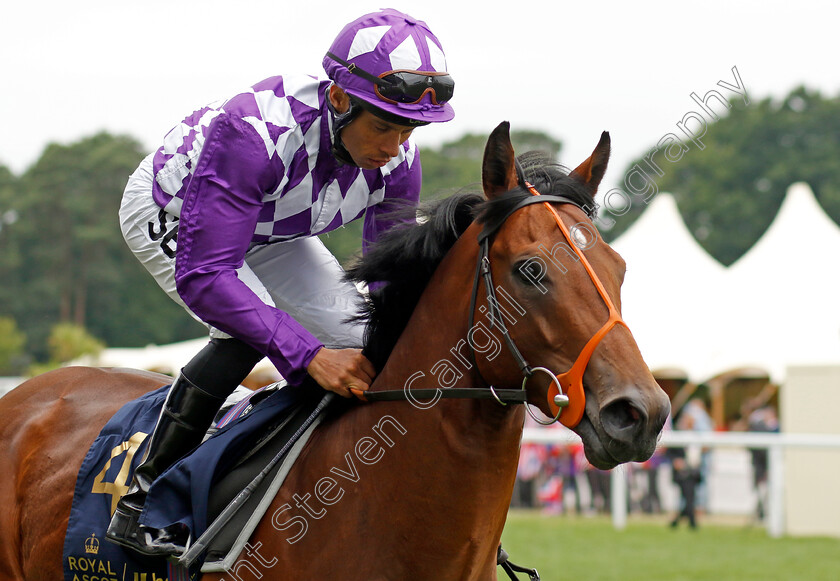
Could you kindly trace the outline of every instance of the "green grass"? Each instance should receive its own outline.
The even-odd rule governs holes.
[[[537,568],[543,581],[840,581],[840,539],[824,538],[770,538],[763,528],[734,525],[714,525],[701,522],[699,530],[691,531],[684,524],[677,530],[670,529],[665,518],[652,519],[631,518],[625,531],[614,530],[608,517],[584,517],[546,516],[536,512],[511,511],[502,540],[512,562],[524,566]],[[499,568],[499,579],[508,579]]]

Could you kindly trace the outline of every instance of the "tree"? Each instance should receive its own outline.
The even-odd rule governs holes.
[[[439,149],[424,149],[421,153],[421,160],[423,167],[423,182],[422,199],[431,199],[444,197],[464,188],[480,190],[481,176],[481,166],[487,135],[467,134],[457,140],[445,143]],[[511,140],[517,155],[532,150],[539,150],[548,154],[552,159],[557,160],[562,148],[561,142],[544,133],[537,131],[522,130],[511,132]]]
[[[20,216],[15,208],[15,200],[18,189],[18,181],[8,168],[0,165],[0,273],[9,272],[19,264],[19,251],[15,243],[12,231]],[[0,299],[5,299],[8,291],[8,284],[0,285]],[[4,300],[0,304],[5,304]]]
[[[30,370],[30,374],[34,376],[56,368],[65,363],[86,355],[96,356],[106,347],[103,343],[88,332],[84,327],[71,323],[59,323],[53,327],[47,341],[50,356],[47,364],[36,364]]]
[[[53,327],[48,340],[49,349],[52,360],[59,363],[65,363],[84,355],[98,355],[104,348],[104,344],[93,336],[83,327],[70,323],[61,323]]]
[[[19,330],[15,317],[18,312],[13,306],[15,299],[21,295],[22,291],[17,284],[14,274],[21,263],[21,253],[14,232],[18,227],[18,213],[15,209],[15,199],[19,193],[18,179],[4,166],[0,166],[0,278],[3,282],[0,286],[0,375],[18,373],[23,354],[26,335]]]
[[[17,218],[15,223],[0,232],[0,247],[4,255],[0,260],[0,279],[4,280],[2,314],[14,316],[28,336],[28,351],[43,362],[48,356],[47,338],[54,324],[65,322],[86,328],[110,345],[133,346],[191,338],[203,332],[203,328],[163,294],[124,244],[118,223],[118,209],[127,178],[136,168],[143,156],[141,146],[132,138],[101,133],[68,145],[50,144],[33,166],[11,186],[16,192],[0,203],[9,205]]]
[[[8,317],[0,317],[0,375],[11,375],[19,373],[18,365],[22,358],[26,337],[18,328],[15,320]]]
[[[84,326],[87,320],[89,296],[96,286],[115,277],[108,260],[123,244],[116,221],[120,197],[126,178],[137,165],[142,157],[138,144],[132,139],[115,137],[102,133],[69,146],[51,144],[38,161],[22,178],[28,196],[19,202],[19,211],[26,220],[30,236],[44,237],[50,245],[37,248],[32,240],[36,265],[41,273],[49,272],[58,303],[58,320]]]
[[[779,102],[769,98],[745,106],[741,100],[732,101],[728,114],[709,126],[706,135],[702,137],[703,150],[688,140],[684,142],[686,151],[681,159],[672,163],[663,160],[664,151],[653,148],[644,156],[629,166],[624,179],[638,166],[647,170],[647,175],[654,180],[658,190],[671,192],[675,197],[685,222],[700,244],[723,264],[731,264],[754,244],[774,218],[789,185],[798,181],[807,182],[828,214],[836,221],[840,221],[840,166],[835,162],[840,156],[840,97],[829,99],[800,86]],[[637,196],[626,216],[614,217],[617,226],[606,234],[609,240],[622,233],[647,205]],[[659,176],[651,170],[646,158],[657,162],[665,175]]]

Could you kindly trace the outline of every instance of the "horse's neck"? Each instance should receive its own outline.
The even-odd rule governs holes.
[[[443,260],[429,283],[410,320],[372,389],[402,389],[441,388],[439,378],[445,380],[458,377],[453,386],[482,389],[467,342],[469,320],[468,313],[477,253],[474,229],[469,229]],[[492,510],[491,505],[508,506],[514,480],[524,416],[521,406],[504,406],[492,400],[441,400],[425,408],[405,402],[405,420],[416,425],[415,440],[419,452],[429,453],[435,445],[436,462],[450,467],[436,471],[455,486],[473,488],[471,493],[484,497],[484,510]],[[422,401],[431,402],[427,396]]]
[[[441,400],[423,410],[407,401],[358,404],[314,434],[309,452],[290,473],[273,507],[282,531],[294,521],[283,522],[289,512],[301,516],[301,502],[323,500],[319,488],[333,481],[333,501],[313,507],[328,515],[332,527],[318,537],[311,517],[313,532],[293,547],[280,536],[270,547],[281,561],[301,565],[301,571],[316,568],[321,575],[310,575],[306,578],[396,579],[486,581],[496,569],[495,558],[513,487],[524,412],[520,406],[504,406],[489,400]],[[449,253],[436,271],[405,330],[371,389],[403,389],[411,378],[410,389],[438,387],[437,377],[442,373],[441,364],[459,372],[458,387],[476,386],[475,369],[468,369],[470,357],[461,342],[465,340],[468,323],[467,312],[476,253],[469,254],[469,244]],[[350,552],[344,546],[334,559],[328,551],[334,539],[364,540]],[[346,489],[353,492],[357,502],[337,502]],[[452,354],[455,347],[463,355]]]
[[[475,387],[477,377],[469,350],[466,346],[469,306],[472,280],[478,249],[474,241],[473,227],[463,234],[439,265],[427,286],[374,385],[401,385],[420,371],[424,375],[411,383],[411,387],[440,387],[437,380],[438,372],[431,372],[438,362],[451,364],[453,371],[459,375],[457,387]],[[469,250],[475,244],[475,250]]]

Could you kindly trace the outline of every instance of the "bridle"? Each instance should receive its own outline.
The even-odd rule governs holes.
[[[471,299],[470,314],[470,328],[473,327],[479,279],[483,279],[488,304],[487,308],[491,329],[495,324],[501,333],[523,376],[521,392],[525,393],[527,382],[538,372],[550,376],[552,384],[547,393],[549,408],[556,415],[549,421],[540,420],[526,404],[527,411],[536,422],[546,425],[559,421],[569,428],[575,427],[582,419],[585,408],[585,391],[583,385],[583,376],[589,361],[599,343],[615,325],[627,326],[590,263],[578,245],[552,203],[579,205],[569,198],[556,195],[542,195],[528,182],[522,179],[522,186],[533,195],[525,198],[509,210],[507,214],[492,227],[488,226],[477,236],[480,248]],[[557,374],[543,366],[532,367],[518,349],[509,332],[496,297],[489,256],[491,238],[511,214],[524,207],[541,202],[550,212],[555,222],[571,248],[583,265],[609,311],[608,320],[586,343],[571,368],[564,373]],[[494,389],[491,384],[490,388],[491,394]]]
[[[491,225],[487,224],[478,236],[479,250],[470,302],[469,317],[469,330],[474,328],[479,283],[483,281],[487,302],[487,314],[491,327],[496,326],[504,339],[523,376],[521,389],[496,389],[488,382],[489,389],[461,388],[434,388],[408,389],[409,381],[404,389],[367,392],[352,390],[355,395],[366,401],[391,401],[408,399],[414,401],[418,398],[432,398],[421,404],[423,408],[431,407],[441,398],[493,399],[502,404],[525,404],[528,412],[534,420],[543,425],[548,425],[557,421],[570,428],[575,427],[582,419],[585,408],[585,393],[583,385],[583,376],[590,359],[596,348],[611,329],[617,325],[627,326],[593,268],[577,244],[552,203],[580,205],[567,197],[549,194],[543,195],[524,179],[520,169],[520,184],[532,194],[515,204],[502,218]],[[496,293],[492,273],[489,254],[492,238],[511,215],[520,209],[533,204],[543,204],[551,213],[555,222],[573,251],[583,265],[609,311],[608,320],[586,343],[571,368],[566,372],[557,374],[545,367],[530,365],[516,345],[508,330]],[[555,415],[549,422],[538,418],[527,405],[526,383],[537,373],[550,375],[552,384],[547,393],[548,407]],[[475,359],[474,347],[470,345],[474,363]],[[481,375],[476,362],[476,371]]]

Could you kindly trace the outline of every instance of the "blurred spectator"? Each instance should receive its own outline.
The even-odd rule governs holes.
[[[668,452],[672,465],[672,479],[681,491],[680,510],[670,524],[671,528],[676,528],[682,518],[686,518],[691,529],[697,529],[696,510],[695,502],[697,486],[702,482],[702,475],[699,467],[700,461],[700,449],[694,445],[686,448],[670,448]]]
[[[689,400],[680,412],[677,422],[676,429],[706,432],[714,430],[714,423],[707,409],[705,401],[699,397]],[[709,449],[702,449],[699,462],[700,480],[695,492],[695,505],[698,510],[705,511],[708,505],[707,485],[709,468]]]
[[[755,515],[758,520],[763,520],[765,515],[764,503],[767,492],[768,455],[766,448],[750,449],[753,471],[753,478],[757,499],[756,511]],[[776,409],[769,405],[763,405],[748,415],[747,430],[757,432],[778,432],[780,428]]]
[[[669,457],[667,448],[663,447],[657,447],[650,459],[640,465],[640,469],[646,477],[647,483],[646,489],[640,500],[640,507],[643,512],[649,514],[656,514],[664,512],[659,492],[659,475],[661,467],[669,462]],[[662,429],[663,435],[673,429],[672,424],[671,416],[669,415]]]
[[[542,444],[530,443],[521,443],[513,504],[514,506],[522,508],[532,508],[536,506],[536,491],[538,484],[538,478],[542,472],[546,454],[546,446]]]
[[[520,444],[520,453],[512,502],[512,506],[520,508],[534,508],[539,506],[537,493],[541,483],[544,479],[546,457],[547,459],[547,446],[543,444],[524,442]],[[524,428],[531,429],[544,429],[545,427],[536,422],[530,415],[526,415]]]
[[[706,467],[704,460],[705,454],[698,445],[690,445],[685,448],[676,447],[668,449],[667,454],[671,461],[672,467],[672,480],[679,487],[681,495],[679,511],[671,523],[671,527],[677,527],[681,518],[687,518],[690,529],[697,529],[696,511],[698,506],[698,492],[705,479]],[[681,411],[674,427],[679,430],[694,431],[712,431],[712,421],[701,399],[696,398],[689,401]]]
[[[661,466],[667,462],[666,451],[658,447],[653,456],[647,461],[640,465],[640,469],[646,478],[647,487],[643,495],[640,500],[640,507],[643,512],[649,514],[657,513],[662,513],[662,503],[660,497],[658,485],[658,477]]]
[[[566,506],[565,499],[569,492],[574,492],[576,514],[581,514],[580,494],[577,487],[575,454],[577,448],[581,448],[581,446],[566,444],[558,444],[546,446],[545,474],[547,478],[540,488],[538,498],[545,508],[547,512],[555,514],[566,513]]]
[[[590,490],[590,512],[610,513],[611,509],[611,476],[609,471],[600,470],[591,465],[585,460],[585,456],[581,453],[582,462]]]

